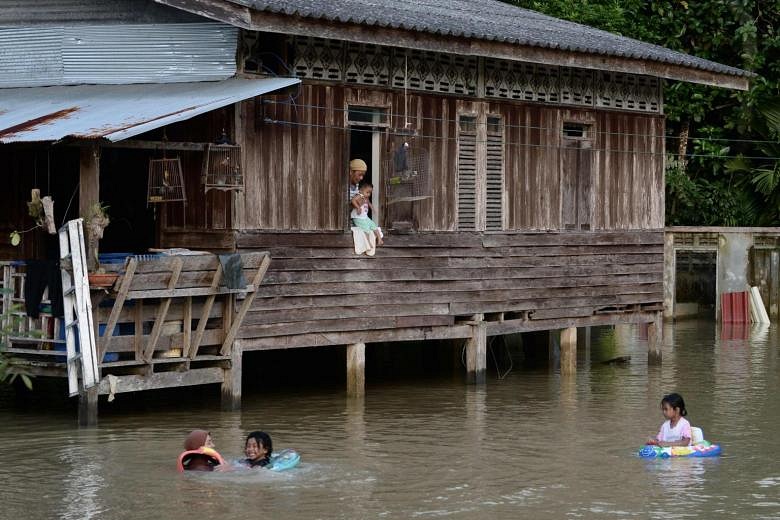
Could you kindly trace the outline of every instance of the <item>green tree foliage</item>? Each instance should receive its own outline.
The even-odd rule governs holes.
[[[754,72],[749,91],[741,92],[680,82],[667,82],[664,93],[667,122],[667,220],[667,225],[780,225],[780,140],[780,0],[647,0],[516,0],[509,3],[591,26]],[[686,128],[691,137],[685,149],[687,161],[678,160],[679,143]]]

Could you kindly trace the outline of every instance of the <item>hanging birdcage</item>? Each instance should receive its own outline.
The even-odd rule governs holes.
[[[244,179],[241,164],[241,146],[226,144],[207,144],[204,150],[201,180],[206,193],[211,189],[228,190],[244,190]]]
[[[383,172],[387,172],[385,184],[386,201],[387,205],[403,202],[409,202],[427,199],[432,197],[432,185],[429,164],[429,155],[427,150],[405,140],[401,140],[386,158],[383,165]]]
[[[148,194],[147,199],[148,203],[161,203],[179,201],[186,201],[183,174],[179,157],[173,158],[150,159],[149,166],[148,189]]]

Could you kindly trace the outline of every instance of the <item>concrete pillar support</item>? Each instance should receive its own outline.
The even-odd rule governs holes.
[[[95,427],[98,423],[98,387],[94,385],[91,389],[79,391],[78,422],[80,427]]]
[[[576,375],[577,367],[577,327],[571,327],[561,330],[560,341],[560,367],[561,375]]]
[[[243,351],[242,347],[239,343],[234,342],[232,347],[230,368],[223,369],[224,378],[221,387],[221,409],[224,411],[235,411],[240,410],[241,406],[242,392],[242,355]]]
[[[347,397],[359,398],[365,396],[365,343],[347,344]]]
[[[484,322],[478,322],[475,324],[471,325],[471,336],[467,341],[466,347],[467,383],[472,384],[481,385],[486,383],[486,352],[487,348],[486,333],[486,326]]]

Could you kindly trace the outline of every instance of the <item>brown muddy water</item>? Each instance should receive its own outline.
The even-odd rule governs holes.
[[[448,376],[368,383],[365,402],[346,401],[340,382],[309,389],[245,390],[242,412],[220,413],[218,401],[195,391],[164,394],[165,402],[102,415],[97,429],[76,429],[72,412],[57,412],[39,401],[21,405],[10,397],[0,398],[0,519],[182,519],[203,518],[245,519],[480,518],[728,518],[751,519],[780,518],[780,464],[777,456],[780,427],[780,369],[777,328],[752,329],[748,340],[726,340],[713,322],[685,322],[667,327],[662,368],[646,365],[646,345],[636,329],[594,331],[590,349],[580,348],[577,379],[562,379],[554,370],[517,367],[502,381],[491,371],[485,388],[471,388]],[[209,428],[223,456],[239,458],[245,434],[256,428],[271,432],[276,449],[295,448],[303,455],[300,467],[279,474],[265,471],[179,475],[174,463],[188,429]],[[724,455],[716,459],[641,460],[634,455],[638,445],[661,425],[660,397],[674,390],[684,395],[692,424],[702,427],[708,439],[722,443]],[[633,356],[627,365],[604,365],[598,361],[620,355]]]

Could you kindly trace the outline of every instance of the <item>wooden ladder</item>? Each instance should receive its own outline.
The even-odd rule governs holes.
[[[98,384],[100,379],[92,314],[83,231],[83,218],[68,221],[59,231],[60,263],[62,280],[67,360],[67,370],[69,394],[73,396]],[[76,337],[79,337],[79,348],[80,352],[76,352]],[[79,368],[81,375],[81,388],[79,388]]]

